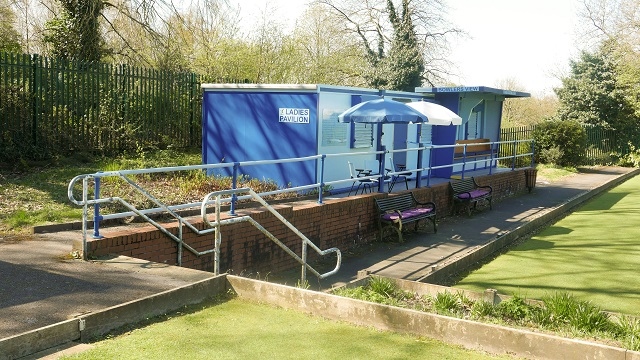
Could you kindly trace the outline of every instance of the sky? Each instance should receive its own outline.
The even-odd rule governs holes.
[[[574,30],[577,24],[578,1],[572,0],[447,0],[450,7],[450,20],[470,34],[470,38],[459,41],[452,45],[452,59],[456,63],[460,81],[463,85],[474,86],[495,86],[510,78],[533,94],[542,95],[552,93],[552,88],[561,85],[556,75],[568,72],[569,60],[578,56]]]
[[[452,72],[457,74],[449,80],[457,85],[498,87],[508,79],[512,80],[524,90],[535,96],[553,95],[553,88],[560,85],[557,74],[567,74],[570,59],[578,57],[578,50],[575,33],[579,0],[445,0],[449,7],[448,18],[453,25],[465,31],[469,36],[451,42],[450,60],[456,65]],[[301,15],[305,8],[306,1],[298,0],[237,0],[242,9],[241,13],[244,19],[260,16],[266,9],[270,15],[286,24],[292,25]]]

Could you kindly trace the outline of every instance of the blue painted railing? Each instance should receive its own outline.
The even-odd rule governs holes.
[[[241,167],[292,162],[319,161],[319,182],[300,186],[259,193],[260,197],[290,192],[303,192],[317,191],[318,197],[318,203],[323,203],[324,191],[327,186],[338,188],[337,185],[353,183],[353,177],[325,182],[325,162],[327,158],[341,157],[346,158],[362,155],[376,155],[379,160],[379,173],[357,179],[377,179],[379,184],[378,191],[383,193],[384,183],[382,177],[398,175],[403,172],[416,172],[416,188],[422,187],[422,180],[426,178],[426,187],[430,186],[433,169],[462,167],[461,177],[465,177],[466,165],[489,163],[489,175],[501,160],[510,160],[514,171],[518,157],[531,157],[530,165],[534,167],[534,147],[533,140],[518,140],[514,141],[490,142],[492,150],[503,144],[514,144],[513,149],[518,149],[518,143],[531,143],[531,152],[519,153],[515,150],[510,156],[499,157],[496,151],[491,151],[488,159],[466,161],[466,145],[427,145],[420,144],[417,148],[394,150],[386,150],[383,146],[381,151],[314,155],[306,157],[271,160],[263,160],[187,166],[99,172],[92,174],[78,175],[71,180],[68,187],[68,194],[70,201],[78,205],[84,205],[83,218],[83,229],[89,220],[86,208],[87,201],[94,206],[93,222],[94,227],[93,238],[100,238],[99,228],[101,221],[128,217],[142,214],[147,215],[164,212],[197,208],[201,207],[202,202],[183,204],[168,206],[160,202],[129,178],[130,175],[196,170],[231,169],[232,177],[232,188],[236,190]],[[100,211],[100,204],[109,202],[109,199],[101,199],[101,179],[107,177],[119,177],[123,179],[158,206],[154,208],[102,215]],[[423,164],[424,151],[429,151],[427,166],[420,168],[407,168],[400,171],[385,171],[385,159],[387,154],[417,151],[418,164]],[[463,146],[463,161],[445,165],[431,166],[433,149],[459,147]],[[230,203],[230,215],[235,216],[236,202],[251,198],[247,195],[238,197],[234,191],[230,198],[224,200]],[[74,189],[80,180],[82,184],[82,200],[75,200]],[[93,192],[89,188],[92,179],[94,186]],[[88,201],[89,193],[93,194],[93,200]]]

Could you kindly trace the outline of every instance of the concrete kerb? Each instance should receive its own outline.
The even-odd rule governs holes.
[[[374,327],[378,329],[412,334],[436,339],[449,343],[460,345],[470,349],[490,352],[496,354],[509,354],[530,359],[575,359],[640,360],[640,353],[624,349],[586,341],[564,338],[547,334],[454,318],[347,298],[319,292],[232,276],[227,276],[231,286],[238,295],[243,298],[324,317],[332,320],[343,321],[360,326]]]
[[[27,333],[0,340],[0,359],[11,359],[29,355],[39,351],[72,341],[102,335],[123,325],[137,322],[153,316],[176,310],[185,305],[199,303],[213,296],[232,290],[241,298],[299,311],[361,326],[372,326],[379,329],[424,336],[463,346],[467,348],[499,354],[510,354],[526,358],[545,359],[599,359],[640,360],[640,352],[584,341],[459,319],[336,296],[330,294],[229,275],[221,275],[189,285],[73,319]],[[426,285],[417,283],[413,286]]]
[[[438,264],[432,270],[432,272],[416,281],[437,284],[441,284],[464,271],[469,269],[474,265],[491,256],[497,252],[513,243],[522,237],[532,233],[548,224],[556,222],[587,201],[639,174],[640,169],[637,169],[621,175],[611,181],[579,194],[559,205],[553,208],[547,209],[532,220],[500,234],[486,244],[471,250],[466,254],[456,259],[446,263]]]

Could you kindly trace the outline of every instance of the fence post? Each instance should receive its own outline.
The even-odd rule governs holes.
[[[513,151],[512,156],[513,154],[512,161],[512,165],[511,169],[513,170],[515,169],[516,161],[517,150],[518,144],[518,140],[514,140]]]
[[[38,90],[40,86],[39,76],[39,66],[38,62],[39,58],[37,54],[33,54],[30,58],[32,71],[32,76],[31,92],[32,118],[31,131],[32,141],[34,146],[38,146],[38,141],[37,139],[38,135],[37,131],[38,127],[39,99],[38,94]]]
[[[195,143],[194,134],[194,105],[195,99],[194,89],[196,82],[196,75],[193,73],[191,73],[190,80],[190,85],[189,108],[189,145],[193,147]]]

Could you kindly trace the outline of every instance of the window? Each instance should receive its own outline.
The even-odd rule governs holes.
[[[432,134],[433,126],[431,125],[423,124],[421,125],[420,142],[423,143],[428,143],[428,144],[432,143]]]
[[[372,124],[352,123],[352,141],[351,148],[369,148],[373,147],[374,142],[373,129],[374,126]]]

